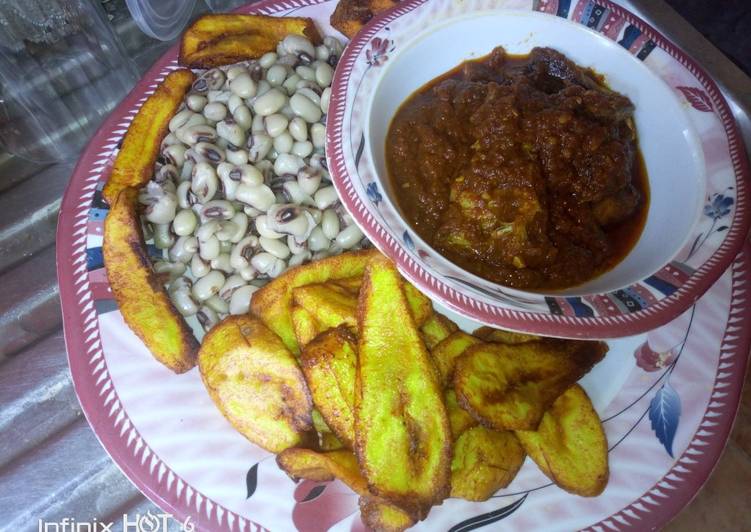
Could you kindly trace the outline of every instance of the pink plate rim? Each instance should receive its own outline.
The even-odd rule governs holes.
[[[736,212],[731,227],[721,245],[675,292],[638,311],[610,316],[582,317],[513,309],[479,300],[465,291],[459,291],[443,282],[406,253],[403,244],[386,230],[370,213],[352,184],[353,179],[347,170],[342,146],[348,82],[357,57],[379,32],[396,19],[423,5],[427,0],[405,0],[396,7],[377,16],[355,36],[343,53],[334,77],[327,127],[327,155],[330,175],[345,207],[375,246],[394,261],[405,276],[414,284],[456,312],[481,322],[504,328],[549,336],[610,339],[639,334],[669,322],[684,311],[713,285],[741,250],[751,226],[751,211],[747,206],[751,174],[743,142],[728,104],[714,80],[690,57],[650,25],[623,7],[609,0],[598,0],[599,4],[625,19],[694,74],[716,105],[727,137],[736,178],[737,198]],[[571,2],[572,13],[576,2]]]
[[[86,269],[86,227],[91,198],[113,151],[113,138],[121,138],[124,133],[122,122],[127,122],[160,75],[177,56],[177,46],[173,46],[162,56],[104,122],[82,154],[73,172],[61,206],[58,222],[56,260],[63,316],[63,328],[73,384],[85,415],[101,444],[129,479],[153,502],[180,520],[190,517],[193,524],[201,530],[264,530],[263,526],[222,507],[205,494],[196,492],[196,502],[189,504],[186,499],[167,487],[167,474],[158,476],[147,460],[138,459],[132,449],[135,444],[124,438],[121,427],[111,414],[119,401],[116,388],[106,395],[98,391],[102,381],[110,379],[98,332],[97,317]],[[709,405],[705,418],[711,413],[716,426],[714,438],[701,440],[695,433],[686,451],[701,443],[704,454],[703,460],[685,464],[680,458],[663,478],[675,474],[683,479],[671,493],[671,499],[656,506],[649,506],[652,490],[647,491],[613,517],[621,516],[628,523],[627,528],[640,529],[662,526],[692,500],[715,466],[727,439],[738,407],[751,337],[751,300],[747,288],[751,282],[751,245],[747,245],[733,266],[733,296],[729,314],[740,333],[730,337],[726,330],[721,347],[722,352],[739,357],[740,363],[732,374],[724,377],[716,376],[714,388],[726,394],[721,407]],[[326,0],[266,0],[241,10],[269,14],[293,8],[319,4]],[[179,474],[167,467],[168,474],[179,479]],[[129,422],[128,413],[122,410],[125,420]],[[216,517],[221,508],[223,518]],[[229,515],[235,517],[230,526]]]

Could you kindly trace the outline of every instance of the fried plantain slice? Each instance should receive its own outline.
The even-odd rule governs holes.
[[[355,448],[361,469],[373,493],[391,501],[411,514],[423,518],[433,504],[440,503],[449,493],[451,433],[436,371],[412,318],[403,289],[403,280],[391,261],[379,254],[372,259],[366,268],[360,295],[358,314],[359,333],[357,377],[355,399]]]
[[[279,41],[288,35],[293,34],[305,36],[315,44],[321,43],[321,37],[312,20],[308,18],[294,17],[278,17],[259,15],[222,14],[208,14],[199,18],[184,32],[179,53],[179,63],[190,68],[209,68],[257,58],[267,52],[274,51]]]
[[[293,289],[293,300],[294,304],[305,309],[320,326],[324,330],[342,325],[356,327],[357,323],[356,313],[357,309],[357,294],[352,294],[348,289],[331,282],[304,285]],[[408,305],[415,321],[418,325],[425,322],[432,312],[432,305],[430,300],[409,283],[404,282],[404,290]]]
[[[408,521],[410,526],[415,522],[407,513],[386,501],[373,495],[369,492],[368,485],[360,472],[357,460],[352,452],[348,450],[343,450],[324,452],[319,452],[298,448],[290,448],[278,454],[276,459],[278,466],[295,481],[302,479],[323,482],[337,479],[343,482],[363,499],[367,499],[372,506],[368,507],[370,512],[385,512],[386,523],[402,523]],[[372,526],[366,521],[369,526],[375,530],[404,530],[401,528],[381,528]],[[364,512],[363,519],[367,519]]]
[[[607,345],[601,342],[547,339],[518,345],[510,345],[495,343],[481,344],[471,347],[457,360],[454,377],[454,385],[459,403],[484,425],[499,430],[535,430],[545,412],[557,397],[589,371],[593,365],[602,359],[607,351]]]
[[[449,389],[444,392],[444,398],[452,434],[454,441],[466,430],[479,424],[471,415],[458,404],[454,390]]]
[[[345,325],[356,328],[357,323],[356,319],[357,297],[340,287],[327,283],[316,283],[293,288],[293,298],[294,304],[304,308],[324,330],[336,327],[340,325]]]
[[[345,290],[356,297],[358,296],[360,288],[362,284],[362,275],[330,281],[328,282],[339,287]]]
[[[420,328],[423,338],[428,349],[433,349],[439,343],[458,330],[458,326],[452,321],[440,313],[433,312],[426,320]]]
[[[490,327],[484,326],[476,329],[472,335],[486,342],[494,342],[514,345],[541,340],[540,336],[497,329]]]
[[[371,258],[381,254],[376,249],[368,249],[335,256],[290,269],[254,293],[251,300],[251,313],[258,317],[272,330],[279,335],[287,347],[294,353],[298,354],[300,349],[295,338],[294,329],[291,316],[292,300],[292,290],[299,286],[362,275],[366,265]]]
[[[207,334],[199,352],[199,366],[203,381],[212,399],[222,413],[237,430],[252,442],[272,452],[279,452],[290,447],[307,442],[312,424],[311,414],[312,402],[302,373],[294,357],[275,334],[263,325],[260,320],[244,315],[227,317]]]
[[[413,526],[416,522],[410,514],[396,506],[376,497],[362,495],[359,500],[362,522],[371,530],[379,532],[401,532]]]
[[[156,359],[176,373],[183,373],[195,366],[198,343],[191,330],[183,318],[174,307],[157,275],[153,272],[143,239],[137,208],[138,191],[134,188],[126,188],[119,193],[106,217],[104,225],[103,256],[110,285],[124,319],[130,328],[144,343]]]
[[[330,18],[331,25],[349,38],[353,38],[355,34],[376,15],[399,4],[399,0],[340,0]]]
[[[592,497],[599,495],[606,487],[609,476],[607,440],[599,418],[583,388],[576,383],[554,401],[552,406],[544,415],[537,431],[517,431],[516,434],[526,451],[545,474],[562,489],[581,496]]]
[[[525,457],[524,449],[511,431],[494,431],[485,427],[477,426],[464,431],[455,443],[451,469],[451,496],[473,501],[484,501],[489,499],[494,493],[510,484],[523,464]]]
[[[410,283],[405,280],[403,285],[404,289],[404,293],[409,307],[417,327],[423,326],[433,313],[433,309],[431,300]]]
[[[155,164],[160,151],[161,143],[168,131],[169,122],[176,112],[194,79],[193,73],[185,69],[172,71],[143,104],[130,125],[114,162],[111,174],[102,192],[108,203],[112,206],[120,191],[127,187],[139,188],[148,182],[153,175]]]
[[[325,432],[323,433],[319,433],[319,437],[318,448],[322,451],[330,451],[346,449],[348,448],[332,433],[330,432]]]
[[[481,340],[460,330],[457,330],[434,346],[431,350],[431,354],[436,367],[438,370],[441,378],[441,382],[444,387],[449,386],[452,381],[456,361],[469,347],[481,343]]]
[[[303,348],[324,330],[314,317],[305,309],[294,304],[291,311],[291,316],[295,337],[298,345]]]
[[[343,325],[336,328],[327,330],[306,346],[300,357],[300,363],[314,403],[326,423],[341,441],[350,448],[354,448],[354,400],[357,358],[356,350],[357,340],[353,331]]]

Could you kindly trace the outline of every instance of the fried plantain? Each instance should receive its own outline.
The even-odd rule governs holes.
[[[267,52],[275,51],[279,41],[288,35],[293,34],[305,36],[315,44],[321,43],[321,37],[312,20],[308,18],[294,17],[278,17],[259,15],[222,14],[208,14],[197,19],[183,34],[179,56],[179,63],[190,68],[211,68],[257,58]]]
[[[376,497],[362,495],[359,500],[362,522],[371,530],[379,532],[401,532],[413,526],[416,522],[410,514],[396,506]]]
[[[359,334],[357,375],[355,399],[355,448],[361,469],[373,493],[391,501],[411,514],[423,518],[433,504],[440,503],[449,493],[451,434],[437,373],[416,327],[403,290],[403,280],[391,261],[380,254],[372,258],[366,269],[360,295],[358,313]]]
[[[356,297],[358,296],[360,288],[362,284],[362,275],[330,281],[329,283],[333,284],[345,290]]]
[[[331,25],[345,35],[350,39],[375,16],[386,10],[399,4],[399,0],[340,0],[330,18]]]
[[[472,334],[483,341],[488,342],[494,342],[514,345],[541,340],[541,337],[534,335],[497,329],[490,327],[484,326],[475,330]]]
[[[439,343],[458,330],[458,326],[452,321],[440,313],[433,312],[426,320],[420,328],[424,341],[428,349],[432,349]]]
[[[317,283],[301,286],[293,289],[293,298],[294,304],[305,309],[320,326],[324,330],[342,325],[356,327],[357,323],[356,319],[357,297],[340,287],[327,283]]]
[[[444,399],[450,424],[452,434],[454,441],[466,430],[479,424],[471,415],[458,404],[454,390],[449,389],[444,392]]]
[[[461,434],[455,444],[452,462],[451,489],[451,496],[473,501],[484,501],[489,499],[494,493],[510,484],[523,464],[525,456],[524,448],[511,431],[496,431],[479,426],[468,429]]]
[[[599,495],[605,489],[609,477],[607,440],[599,418],[583,388],[576,383],[554,401],[552,406],[544,415],[537,431],[517,431],[516,434],[526,451],[545,474],[562,489],[581,496],[592,497]]]
[[[456,361],[469,347],[481,343],[481,340],[460,330],[457,330],[434,346],[431,350],[431,354],[436,367],[440,375],[441,382],[444,387],[449,386],[452,381]]]
[[[168,131],[169,122],[181,104],[194,79],[193,73],[185,68],[171,72],[142,105],[129,127],[122,141],[121,147],[114,161],[112,171],[102,193],[109,204],[113,204],[121,190],[127,187],[139,188],[147,183],[154,173],[154,167],[160,151],[162,141]]]
[[[251,300],[251,312],[258,317],[272,330],[279,335],[287,347],[295,354],[299,354],[300,349],[295,338],[294,329],[291,316],[292,300],[292,290],[297,287],[309,284],[347,278],[354,276],[361,275],[370,259],[381,254],[376,249],[369,249],[335,256],[290,269],[254,293]]]
[[[222,413],[237,430],[252,442],[272,452],[277,452],[308,441],[312,424],[311,414],[312,402],[302,373],[295,359],[278,337],[259,320],[245,315],[227,317],[205,336],[199,354],[199,366],[202,378],[210,396]]]
[[[303,348],[324,330],[314,317],[305,309],[294,304],[291,311],[291,316],[295,338],[299,346]]]
[[[138,192],[135,188],[125,188],[118,194],[104,222],[103,256],[111,289],[125,321],[133,332],[141,339],[156,359],[176,373],[183,373],[195,366],[198,342],[183,318],[174,307],[158,276],[153,272],[143,239],[139,217],[136,209]]]
[[[406,280],[403,285],[404,289],[404,293],[413,318],[417,327],[423,326],[433,313],[432,303],[429,298],[422,293],[415,287]]]
[[[324,420],[333,433],[348,447],[354,448],[354,400],[357,358],[356,350],[357,338],[349,328],[342,326],[324,332],[306,346],[300,357],[300,363],[314,403]]]
[[[481,344],[471,347],[457,360],[454,376],[454,384],[459,404],[486,426],[500,430],[535,430],[545,412],[557,397],[589,371],[593,365],[603,358],[607,350],[607,345],[601,342],[547,339],[517,345],[493,344]]]

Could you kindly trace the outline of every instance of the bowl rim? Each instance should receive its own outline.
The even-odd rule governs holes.
[[[727,140],[735,183],[736,203],[732,222],[721,243],[704,263],[689,274],[680,269],[680,263],[669,262],[663,269],[681,279],[680,284],[658,300],[636,310],[607,315],[577,315],[578,310],[556,313],[550,304],[550,312],[526,309],[518,294],[528,295],[532,293],[499,286],[499,291],[507,302],[505,306],[494,305],[478,299],[466,289],[460,290],[444,283],[442,274],[437,274],[420,265],[405,249],[403,245],[370,214],[352,185],[344,154],[342,128],[345,117],[349,79],[352,69],[360,54],[389,23],[424,5],[427,0],[406,0],[394,8],[377,16],[349,43],[340,59],[333,83],[327,125],[327,158],[332,180],[345,206],[361,229],[381,251],[392,259],[406,277],[433,298],[461,314],[487,324],[509,329],[561,337],[615,338],[644,332],[667,322],[685,310],[714,283],[730,264],[744,243],[751,221],[751,211],[747,208],[748,198],[749,167],[742,141],[730,109],[716,84],[696,62],[644,21],[609,0],[602,0],[602,5],[637,29],[689,72],[710,100],[711,110],[717,114]],[[619,291],[570,298],[564,293],[559,297],[545,299],[578,300],[608,296]],[[560,17],[570,24],[592,31],[581,23]],[[503,11],[509,9],[484,7],[482,11]],[[697,108],[684,91],[693,108]]]

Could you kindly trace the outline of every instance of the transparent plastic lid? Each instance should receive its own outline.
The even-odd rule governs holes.
[[[144,33],[156,39],[167,41],[175,39],[185,27],[193,10],[196,0],[126,0],[128,8],[135,22]]]

